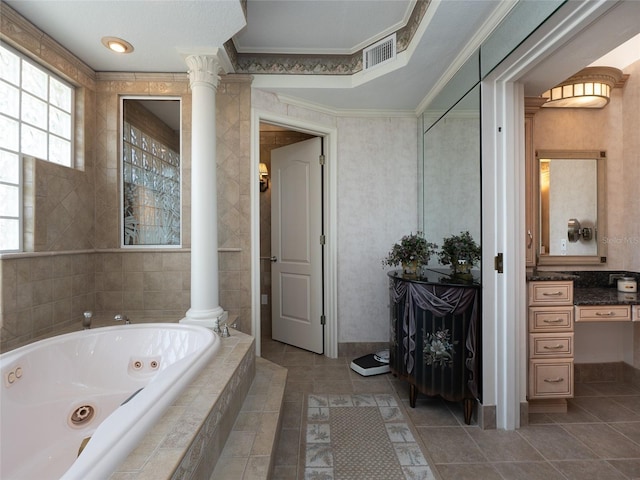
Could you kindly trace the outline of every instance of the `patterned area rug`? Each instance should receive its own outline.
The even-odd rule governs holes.
[[[431,480],[435,478],[411,430],[395,397],[389,394],[373,394],[329,395],[309,394],[307,398],[305,480],[406,480],[410,479]]]

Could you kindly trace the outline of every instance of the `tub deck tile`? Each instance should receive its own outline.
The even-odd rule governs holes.
[[[285,368],[261,358],[256,358],[256,374],[250,390],[242,406],[220,458],[210,479],[232,478],[240,480],[265,480],[270,478],[273,468],[276,450],[282,419],[282,411],[287,372]]]
[[[141,446],[132,453],[109,478],[109,480],[137,480],[204,479],[209,478],[221,454],[243,402],[249,391],[255,375],[254,338],[232,329],[232,337],[221,339],[222,344],[217,354],[192,383],[165,413],[155,426],[150,430],[142,441]],[[244,460],[245,467],[249,457]]]

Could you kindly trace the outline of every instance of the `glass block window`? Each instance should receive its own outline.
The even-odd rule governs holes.
[[[22,208],[22,193],[21,180],[22,164],[21,159],[17,153],[2,149],[0,152],[0,251],[8,252],[21,250],[22,241],[21,234],[22,218],[21,214]]]
[[[20,158],[25,155],[71,167],[72,163],[74,88],[40,66],[4,45],[0,45],[0,251],[21,251],[21,169]]]
[[[123,245],[180,245],[181,200],[180,193],[180,155],[166,145],[142,131],[125,120],[123,124],[123,163],[124,207],[123,211],[124,234]]]

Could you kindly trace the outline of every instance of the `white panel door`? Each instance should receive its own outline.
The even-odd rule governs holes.
[[[271,151],[271,214],[272,256],[276,258],[272,266],[272,339],[318,353],[323,353],[322,296],[322,248],[320,241],[322,223],[321,168],[319,161],[321,150],[321,138],[314,138]]]

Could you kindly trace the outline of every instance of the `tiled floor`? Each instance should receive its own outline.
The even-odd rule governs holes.
[[[516,431],[484,430],[463,424],[462,406],[419,395],[415,410],[408,406],[408,386],[389,374],[364,378],[348,368],[351,358],[330,359],[272,341],[262,339],[262,356],[288,368],[288,374],[284,400],[283,422],[276,457],[274,480],[300,480],[304,478],[301,462],[301,432],[304,397],[306,393],[373,393],[396,392],[404,404],[412,423],[425,446],[437,476],[444,480],[485,479],[540,480],[571,479],[579,480],[640,479],[640,389],[617,383],[576,385],[576,398],[570,401],[568,414],[537,414],[530,417],[530,425]]]

